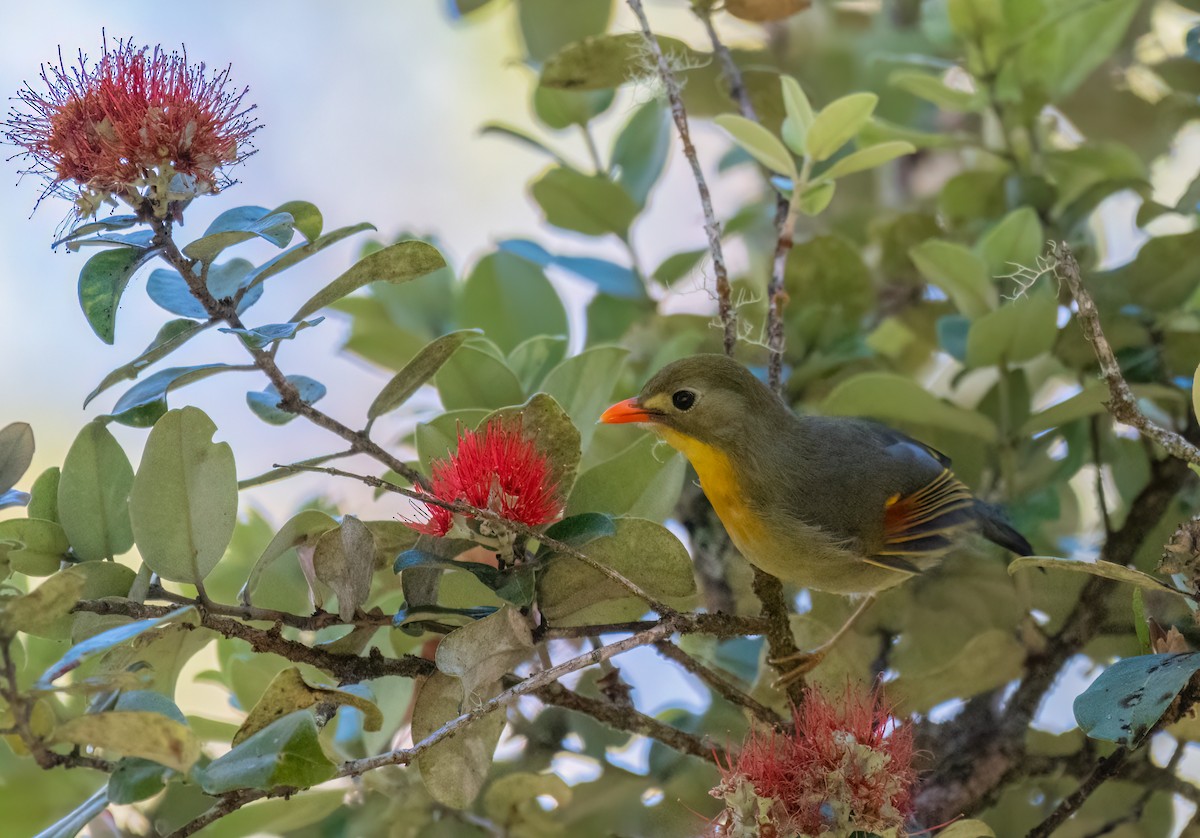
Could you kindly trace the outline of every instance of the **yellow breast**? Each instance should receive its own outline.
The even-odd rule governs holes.
[[[751,561],[759,551],[756,546],[763,543],[765,532],[762,523],[747,504],[746,495],[739,485],[730,457],[714,447],[669,429],[655,428],[666,442],[685,456],[696,470],[702,488],[737,548]]]

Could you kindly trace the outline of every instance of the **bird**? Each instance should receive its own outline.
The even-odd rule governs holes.
[[[801,662],[781,680],[786,683],[812,669],[870,606],[877,594],[933,567],[972,531],[1016,554],[1032,555],[1032,547],[995,505],[980,500],[952,472],[950,459],[936,449],[884,424],[864,418],[796,414],[744,365],[724,355],[698,354],[668,364],[651,377],[636,396],[610,406],[599,418],[605,424],[636,423],[647,426],[690,461],[701,487],[738,551],[753,565],[785,581],[814,590],[863,598],[846,623],[817,649],[771,662]]]

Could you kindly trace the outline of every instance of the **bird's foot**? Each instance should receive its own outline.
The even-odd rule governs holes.
[[[817,667],[825,659],[826,651],[823,647],[811,652],[800,652],[779,658],[774,658],[767,660],[771,664],[777,666],[783,664],[794,663],[796,664],[778,677],[772,684],[777,688],[783,688],[800,679]]]

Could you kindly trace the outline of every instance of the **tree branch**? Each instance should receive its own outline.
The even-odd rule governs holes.
[[[674,618],[665,618],[651,628],[621,640],[592,650],[528,677],[489,700],[460,715],[409,748],[398,749],[374,756],[343,762],[334,777],[354,777],[379,768],[394,765],[407,765],[439,743],[456,735],[476,720],[507,706],[523,696],[534,694],[551,685],[563,676],[609,659],[628,650],[653,643],[671,635],[676,629]],[[278,788],[267,791],[257,790],[239,790],[222,795],[217,804],[167,838],[185,838],[206,825],[252,801],[267,797],[285,796],[297,792],[292,788]]]
[[[1136,398],[1124,377],[1114,353],[1102,330],[1099,313],[1092,297],[1083,284],[1078,263],[1066,242],[1059,242],[1054,245],[1053,254],[1055,261],[1054,272],[1067,286],[1077,305],[1077,318],[1087,338],[1092,344],[1102,375],[1107,383],[1111,398],[1106,407],[1116,420],[1136,428],[1145,436],[1151,439],[1173,456],[1196,465],[1200,465],[1200,449],[1180,434],[1162,427],[1151,421],[1138,406]]]
[[[777,232],[777,241],[772,263],[773,267],[767,290],[768,304],[766,334],[769,353],[768,384],[775,393],[782,393],[782,371],[785,342],[782,312],[788,298],[784,288],[784,279],[788,254],[792,248],[796,217],[787,198],[777,192],[775,224]],[[711,9],[707,6],[694,5],[693,10],[704,26],[716,57],[729,86],[729,91],[742,116],[755,122],[759,121],[740,71],[730,51],[720,39],[713,22]]]
[[[254,360],[254,365],[266,375],[280,395],[279,408],[307,419],[314,424],[335,434],[351,444],[353,451],[367,454],[416,485],[427,485],[424,476],[371,440],[366,432],[354,430],[302,400],[298,391],[278,366],[271,352],[243,345]],[[172,236],[172,219],[150,217],[149,222],[155,234],[152,245],[162,251],[163,258],[177,270],[185,280],[192,295],[204,308],[211,318],[226,322],[233,328],[245,328],[238,314],[236,304],[231,300],[220,301],[214,298],[207,288],[206,281],[208,266],[188,257],[180,250]],[[199,264],[202,269],[197,273],[196,268]]]
[[[651,28],[641,0],[626,0],[638,19],[647,48],[666,93],[673,120],[696,184],[705,221],[704,226],[714,267],[719,314],[723,329],[723,344],[726,355],[732,355],[737,337],[736,313],[733,306],[731,288],[721,242],[720,228],[714,212],[710,192],[695,149],[691,140],[687,114],[682,101],[680,86],[658,41]]]
[[[772,575],[754,566],[753,589],[762,605],[762,616],[767,622],[766,635],[770,660],[778,660],[795,656],[798,651],[791,628],[788,608],[781,581]],[[805,678],[796,678],[786,684],[786,691],[791,703],[798,705],[803,702]],[[773,664],[781,677],[789,673],[786,664]]]
[[[271,629],[259,629],[248,625],[235,618],[218,615],[207,610],[201,601],[183,601],[195,606],[198,612],[200,627],[211,629],[224,636],[245,641],[257,652],[271,652],[294,662],[310,664],[332,675],[344,684],[388,676],[414,677],[431,674],[435,668],[432,661],[409,655],[399,658],[387,658],[375,649],[366,656],[337,654],[283,637],[278,623]],[[78,603],[73,610],[101,614],[115,614],[136,619],[156,619],[175,610],[170,606],[147,605],[116,598],[98,600],[85,600]],[[183,620],[179,625],[197,627]]]
[[[780,727],[787,724],[786,720],[731,683],[725,676],[694,658],[670,640],[662,640],[655,644],[656,649],[665,657],[675,662],[695,676],[728,701],[747,710],[762,723],[772,727]]]

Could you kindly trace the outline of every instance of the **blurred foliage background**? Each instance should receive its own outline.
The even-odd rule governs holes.
[[[1005,506],[1041,554],[1156,568],[1166,540],[1195,511],[1195,486],[1186,469],[1107,416],[1094,357],[1045,258],[1048,239],[1068,241],[1079,258],[1126,377],[1156,422],[1194,433],[1189,393],[1199,357],[1196,127],[1200,74],[1192,33],[1200,8],[1161,0],[932,0],[922,3],[824,3],[764,25],[715,9],[711,19],[741,69],[755,112],[769,131],[787,138],[780,74],[796,77],[816,110],[849,93],[874,92],[879,103],[849,144],[811,172],[818,178],[855,150],[900,140],[915,153],[839,178],[828,205],[800,215],[786,269],[786,397],[799,411],[877,417],[948,453],[965,483]],[[369,220],[381,229],[367,245],[344,244],[295,269],[296,286],[272,283],[254,323],[281,321],[353,261],[416,237],[440,247],[448,266],[401,284],[375,283],[323,309],[328,320],[281,346],[290,368],[326,383],[322,408],[340,417],[365,416],[380,387],[440,335],[475,328],[400,412],[382,411],[372,438],[422,472],[453,443],[455,430],[542,392],[552,395],[578,430],[581,456],[566,511],[665,522],[699,560],[698,590],[686,605],[757,614],[746,564],[727,548],[680,460],[637,431],[592,424],[604,405],[632,393],[664,362],[721,346],[700,208],[651,68],[630,41],[634,19],[615,1],[485,0],[387,18],[392,37],[414,46],[387,77],[361,70],[347,42],[395,51],[372,16],[359,11],[338,54],[322,53],[316,22],[297,24],[316,47],[305,62],[186,42],[213,64],[234,60],[236,81],[250,83],[268,127],[231,198],[268,207],[312,199],[335,227]],[[918,812],[930,827],[967,810],[1001,836],[1023,834],[1043,819],[1109,749],[1078,731],[1069,704],[1104,665],[1148,651],[1139,633],[1148,616],[1195,637],[1182,599],[1055,570],[1007,572],[1003,556],[981,550],[890,592],[810,679],[829,688],[882,675],[889,698],[918,724],[925,785]],[[425,790],[416,771],[372,772],[361,781],[246,807],[203,833],[469,835],[499,823],[513,835],[698,833],[720,806],[706,794],[719,778],[714,764],[606,727],[586,715],[524,699],[513,707],[481,795],[462,811]],[[710,119],[738,111],[699,15],[682,1],[651,3],[647,10],[681,79],[728,255],[741,336],[736,357],[761,369],[779,186]],[[83,421],[73,401],[151,341],[171,309],[153,283],[118,313],[117,349],[100,352],[74,312],[69,280],[83,258],[38,257],[0,276],[32,344],[2,418],[32,420],[42,448],[20,489],[62,458]],[[95,664],[103,675],[140,662],[156,672],[149,690],[172,698],[215,758],[288,661],[214,635],[156,628],[152,642],[115,648]],[[204,586],[214,601],[230,604],[285,522],[302,508],[368,520],[380,561],[362,605],[388,614],[415,603],[390,564],[409,536],[394,520],[410,507],[350,483],[298,478],[243,491],[237,527]],[[1197,792],[1166,779],[1195,775],[1194,722],[1182,721],[1143,746],[1125,778],[1107,783],[1057,835],[1175,836],[1190,819]],[[170,406],[201,405],[233,447],[239,478],[335,450],[316,428],[271,427],[246,412],[243,389],[221,374],[169,395]],[[740,742],[748,723],[739,709],[648,653],[623,666],[638,709],[721,744]],[[103,784],[88,770],[42,772],[30,759],[0,748],[3,790],[15,835],[47,827]],[[383,750],[409,724],[413,679],[387,676],[368,681],[383,726],[372,733],[346,708],[321,734],[325,751],[347,760]],[[680,645],[782,710],[759,639],[685,636]],[[113,812],[130,835],[175,829],[211,804],[194,784],[171,782],[165,792]],[[26,685],[102,625],[83,614],[22,637],[21,674]],[[305,615],[312,609],[301,565],[289,544],[261,574],[255,605]],[[797,643],[814,646],[850,612],[847,601],[792,590]],[[469,572],[448,571],[430,604],[449,610],[501,605],[504,599]],[[318,69],[325,99],[305,101],[286,134],[274,127],[295,97],[257,98],[263,66],[289,91]],[[559,626],[635,620],[643,609],[618,595],[559,612]],[[33,410],[53,398],[25,379],[63,345],[73,368],[55,381],[70,407],[51,417]],[[126,596],[139,561],[128,553],[89,582],[81,597]],[[232,335],[204,335],[169,363],[197,364],[243,358]],[[431,620],[361,638],[390,656],[422,651]],[[5,235],[30,240],[25,188],[9,194]],[[69,691],[47,700],[57,721],[80,715],[87,700]],[[121,414],[126,383],[100,396],[90,412]],[[55,44],[93,43],[95,26],[76,37],[43,24]],[[336,642],[344,627],[289,634],[308,643]],[[115,429],[134,463],[146,431]],[[590,673],[570,685],[591,699],[605,696]],[[441,59],[418,46],[423,25],[437,32]],[[198,236],[214,211],[204,201],[185,231]],[[613,562],[636,541],[618,522]],[[547,652],[558,661],[580,646],[556,639]],[[246,248],[260,263],[275,254],[268,241]],[[25,313],[44,292],[54,314]],[[339,89],[359,109],[334,112]],[[359,146],[356,137],[377,132],[383,146]],[[47,204],[34,219],[40,228],[59,210]],[[259,19],[256,40],[269,39],[273,21]],[[380,471],[360,456],[346,468]],[[5,581],[27,589],[28,569]]]

